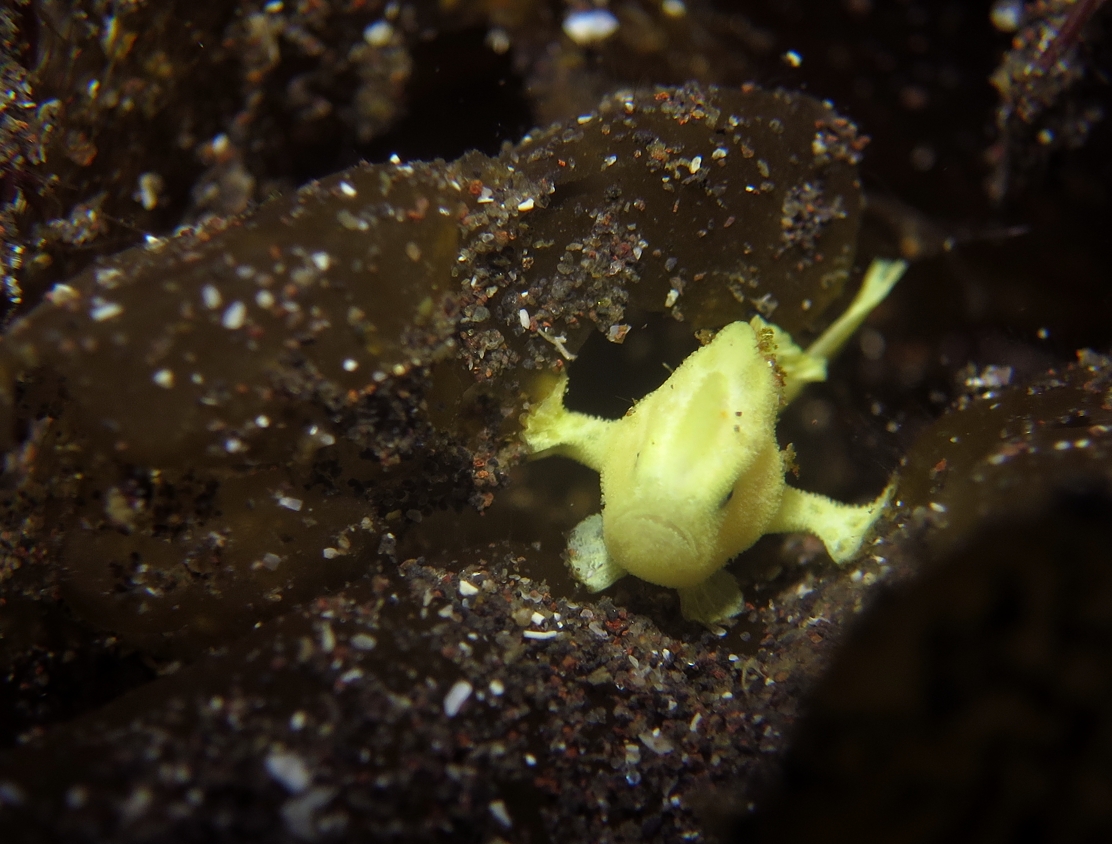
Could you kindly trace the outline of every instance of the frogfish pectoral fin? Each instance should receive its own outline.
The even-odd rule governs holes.
[[[567,550],[567,560],[574,577],[594,592],[602,591],[623,577],[627,572],[612,560],[605,545],[603,534],[603,518],[601,512],[585,518],[574,528],[569,536]]]

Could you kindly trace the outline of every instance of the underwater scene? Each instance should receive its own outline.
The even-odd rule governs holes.
[[[0,9],[0,834],[2,842],[647,842],[1112,841],[1112,332],[1110,10],[1101,0],[250,0],[221,3],[13,0]]]

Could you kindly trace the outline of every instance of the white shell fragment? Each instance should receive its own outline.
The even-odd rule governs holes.
[[[566,35],[574,42],[582,46],[598,43],[606,39],[617,30],[619,23],[617,19],[610,11],[603,9],[592,9],[572,12],[564,20],[562,28]]]
[[[236,330],[243,327],[246,317],[246,307],[242,301],[234,301],[224,312],[222,318],[222,324],[224,328],[231,330]]]
[[[536,640],[546,640],[554,638],[559,635],[559,631],[542,631],[526,630],[523,634],[524,638]]]
[[[276,752],[272,751],[267,757],[264,764],[268,774],[291,793],[296,794],[303,792],[311,782],[311,775],[302,758],[296,753],[280,751]]]
[[[123,313],[123,307],[117,303],[103,301],[99,301],[90,312],[91,319],[96,322],[102,322],[118,316]]]
[[[363,34],[364,41],[370,46],[375,47],[382,47],[389,44],[394,35],[394,28],[390,23],[384,20],[380,20],[364,28]]]
[[[1024,3],[1020,0],[995,0],[990,11],[990,19],[993,26],[999,31],[1007,33],[1017,32],[1024,20]]]
[[[219,308],[222,303],[222,297],[218,289],[213,285],[209,284],[202,287],[201,294],[202,300],[206,308],[213,310]]]
[[[159,203],[160,193],[164,190],[165,182],[161,175],[151,172],[145,172],[138,177],[137,190],[133,197],[139,202],[145,210],[150,211],[157,207]]]
[[[377,642],[376,638],[368,634],[362,633],[358,633],[350,638],[350,645],[356,649],[362,651],[368,651],[372,650],[377,646]]]
[[[443,709],[446,716],[451,718],[458,714],[464,704],[472,693],[473,689],[472,685],[468,681],[460,679],[450,689],[444,699],[443,704]]]
[[[508,829],[512,827],[513,823],[508,811],[506,804],[502,799],[490,801],[488,807],[491,815],[504,829]]]
[[[54,285],[51,289],[45,296],[46,300],[55,305],[62,305],[80,298],[80,294],[76,289],[69,285],[63,283],[59,283]]]

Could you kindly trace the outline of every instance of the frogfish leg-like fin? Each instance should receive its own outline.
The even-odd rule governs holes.
[[[563,403],[568,384],[567,375],[562,374],[546,397],[528,413],[523,422],[522,439],[536,457],[552,454],[563,454],[599,472],[610,448],[615,422],[586,414],[568,410]]]
[[[867,270],[860,288],[848,307],[806,350],[807,355],[829,361],[837,354],[845,343],[856,331],[868,316],[887,296],[909,267],[906,261],[874,259]]]
[[[822,540],[832,559],[840,564],[848,561],[857,555],[864,540],[892,498],[895,488],[894,480],[877,499],[866,505],[851,505],[838,502],[827,497],[785,486],[779,511],[766,529],[766,533],[803,532],[810,533]]]
[[[828,362],[835,356],[868,316],[886,297],[907,269],[907,262],[876,259],[871,263],[856,295],[844,312],[805,350],[798,346],[786,331],[755,316],[750,322],[755,331],[771,330],[776,348],[775,354],[778,365],[784,376],[784,401],[788,404],[798,395],[806,384],[826,380]]]
[[[735,577],[723,569],[719,569],[704,581],[694,586],[678,589],[682,614],[686,619],[710,625],[737,616],[745,610],[743,594]]]
[[[626,571],[613,562],[607,550],[603,535],[603,517],[601,513],[587,517],[574,528],[569,536],[567,550],[567,560],[574,577],[594,592],[602,591],[626,575]]]

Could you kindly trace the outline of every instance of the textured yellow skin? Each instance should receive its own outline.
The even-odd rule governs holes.
[[[851,307],[804,353],[786,332],[759,319],[726,325],[709,344],[690,355],[660,388],[637,403],[621,420],[605,420],[565,409],[566,375],[526,419],[522,438],[535,454],[562,453],[599,471],[604,504],[602,517],[589,517],[574,532],[569,546],[573,572],[591,588],[602,589],[627,572],[658,585],[680,589],[684,615],[709,622],[738,613],[743,605],[735,581],[719,569],[766,533],[800,530],[817,534],[837,563],[853,557],[887,500],[888,492],[866,507],[846,505],[787,486],[785,460],[776,440],[775,427],[780,411],[808,382],[826,379],[826,362],[889,291],[904,269],[902,262],[876,262]]]

